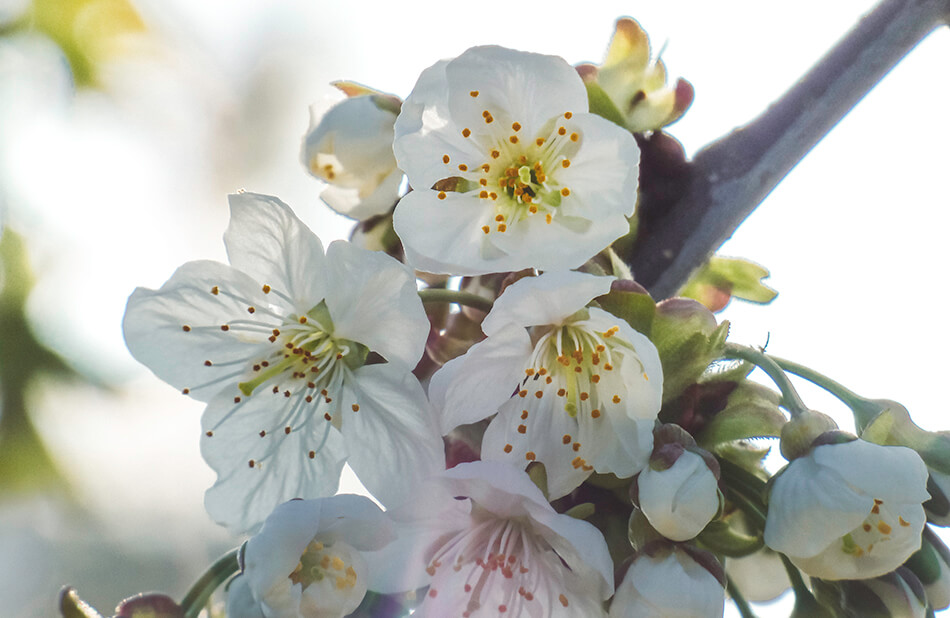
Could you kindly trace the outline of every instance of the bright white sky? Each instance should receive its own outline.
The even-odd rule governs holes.
[[[146,52],[151,60],[113,68],[111,95],[84,93],[72,100],[56,60],[36,41],[0,45],[0,200],[6,199],[10,224],[29,235],[44,276],[32,306],[48,337],[79,363],[98,373],[132,380],[118,397],[57,388],[43,395],[42,428],[76,480],[83,499],[123,535],[134,537],[138,530],[107,508],[115,495],[151,525],[185,528],[169,536],[187,548],[188,533],[216,534],[203,515],[202,494],[214,479],[197,454],[199,405],[181,397],[133,362],[123,347],[120,326],[125,300],[135,286],[158,287],[181,262],[200,258],[225,259],[220,238],[227,222],[225,193],[241,188],[281,196],[326,241],[346,235],[349,224],[318,204],[319,186],[297,162],[310,103],[327,105],[338,96],[327,82],[347,78],[405,97],[422,68],[474,45],[491,43],[562,56],[572,63],[601,60],[618,15],[637,17],[660,48],[671,76],[689,78],[697,93],[692,109],[670,130],[691,153],[756,115],[806,71],[874,2],[870,0],[798,1],[792,10],[756,0],[574,3],[566,10],[546,2],[416,3],[208,0],[202,2],[141,0],[135,2],[165,40]],[[950,84],[946,79],[950,34],[946,28],[927,39],[798,166],[723,248],[722,254],[750,258],[770,268],[779,297],[768,307],[733,303],[723,315],[732,322],[734,342],[769,345],[770,351],[823,371],[861,394],[900,400],[926,428],[948,428],[941,349],[950,342],[942,321],[949,294],[942,280],[950,251],[945,240]],[[834,413],[830,400],[805,389],[806,404]]]

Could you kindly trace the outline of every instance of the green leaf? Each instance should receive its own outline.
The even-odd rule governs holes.
[[[594,81],[586,81],[585,85],[587,89],[590,113],[598,115],[626,129],[627,125],[626,120],[613,101],[602,87]]]
[[[750,438],[778,437],[787,420],[779,408],[780,395],[771,389],[750,381],[742,381],[728,398],[726,407],[712,418],[697,438],[698,445],[708,449],[712,449],[723,443]]]
[[[723,309],[732,297],[760,304],[767,304],[776,297],[777,291],[763,284],[761,280],[769,276],[769,270],[759,265],[743,259],[713,256],[705,265],[695,272],[678,294],[698,301],[714,312]]]

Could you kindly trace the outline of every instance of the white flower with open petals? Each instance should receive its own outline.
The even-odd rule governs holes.
[[[461,464],[420,486],[410,502],[386,513],[394,520],[398,539],[370,559],[370,589],[391,594],[429,586],[424,601],[412,616],[423,618],[442,618],[446,616],[542,616],[546,618],[596,617],[605,615],[601,604],[613,593],[613,566],[603,535],[591,524],[556,512],[524,472],[504,463],[481,461]]]
[[[775,479],[771,490],[764,536],[765,543],[774,550],[787,555],[796,566],[809,575],[827,580],[862,579],[880,576],[897,568],[920,547],[925,518],[922,503],[928,499],[926,466],[914,450],[897,446],[881,446],[861,440],[818,446],[806,455],[793,460]]]
[[[217,483],[206,492],[206,507],[215,520],[239,532],[259,524],[276,505],[290,499],[328,496],[336,492],[343,464],[347,461],[368,489],[384,503],[401,500],[415,479],[444,469],[443,447],[421,386],[410,372],[420,357],[429,328],[410,270],[384,254],[362,250],[342,241],[332,243],[325,255],[321,242],[281,201],[271,197],[246,193],[231,196],[231,222],[224,239],[232,266],[209,261],[185,263],[159,290],[137,289],[129,300],[124,321],[125,340],[132,354],[162,379],[208,405],[202,418],[201,454],[218,474]]]
[[[552,499],[563,496],[581,484],[592,472],[613,473],[622,478],[636,474],[647,464],[653,445],[653,428],[661,403],[663,375],[657,350],[647,337],[631,328],[626,322],[596,307],[586,308],[592,299],[609,291],[613,278],[568,271],[521,279],[505,290],[481,325],[488,338],[472,346],[467,353],[446,363],[432,378],[429,391],[431,401],[441,417],[443,433],[498,412],[484,434],[481,459],[504,460],[523,467],[535,460],[546,466],[549,494]]]
[[[395,537],[391,523],[380,509],[366,497],[345,494],[319,499],[290,501],[280,505],[266,519],[259,533],[248,540],[244,555],[244,570],[231,597],[243,600],[242,613],[251,616],[256,611],[268,618],[340,618],[354,611],[361,603],[368,587],[368,567],[364,552],[381,549]]]
[[[467,275],[512,271],[533,267],[543,270],[575,269],[629,230],[626,217],[632,216],[637,197],[639,150],[630,132],[588,112],[587,92],[575,69],[560,58],[488,46],[472,48],[453,60],[439,62],[423,72],[396,121],[393,151],[414,190],[402,199],[395,210],[394,223],[412,265],[427,272]]]

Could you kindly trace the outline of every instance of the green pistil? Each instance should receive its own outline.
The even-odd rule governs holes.
[[[526,165],[519,167],[518,174],[520,181],[526,185],[532,185],[532,171],[530,167]]]
[[[239,383],[238,387],[245,396],[250,396],[257,387],[274,377],[284,372],[290,367],[299,362],[299,358],[295,355],[290,355],[282,361],[276,364],[269,366],[267,370],[256,374],[253,380]]]

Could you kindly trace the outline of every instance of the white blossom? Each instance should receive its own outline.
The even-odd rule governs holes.
[[[422,387],[410,372],[422,353],[428,327],[411,271],[384,254],[362,250],[342,241],[332,243],[325,255],[319,239],[277,198],[246,193],[231,196],[232,220],[225,236],[231,266],[205,260],[184,264],[159,290],[137,289],[130,298],[124,322],[125,339],[132,354],[164,380],[208,405],[202,417],[201,454],[218,474],[218,482],[206,493],[205,506],[216,521],[237,531],[253,528],[278,504],[295,497],[310,498],[335,494],[344,462],[348,462],[364,484],[383,503],[398,501],[415,479],[444,469],[443,447]],[[378,363],[366,364],[371,352],[378,355]]]
[[[610,605],[609,618],[721,618],[724,612],[725,594],[723,583],[704,566],[699,563],[686,551],[675,547],[660,549],[652,553],[641,552],[631,564]]]
[[[385,213],[396,203],[403,174],[397,167],[392,150],[396,112],[392,106],[382,105],[380,96],[366,94],[348,98],[339,102],[322,115],[311,108],[311,123],[303,142],[301,157],[304,165],[312,175],[329,184],[321,194],[322,200],[338,213],[360,220]]]
[[[232,595],[243,602],[242,612],[253,617],[255,607],[248,607],[247,596],[248,591],[260,613],[269,618],[341,618],[357,608],[365,595],[368,585],[368,567],[364,552],[380,549],[395,538],[392,526],[382,511],[369,498],[353,495],[338,495],[332,497],[309,500],[293,500],[279,505],[265,521],[259,533],[248,540],[244,555],[243,581]]]
[[[503,616],[542,616],[546,618],[595,617],[604,615],[602,604],[613,592],[613,568],[605,540],[593,525],[556,512],[524,472],[502,463],[481,461],[460,465],[421,485],[408,503],[388,512],[394,521],[399,539],[374,555],[371,564],[371,589],[391,593],[416,589],[428,585],[427,596],[413,615],[420,618]]]
[[[397,206],[393,220],[410,262],[418,269],[436,273],[472,275],[525,269],[554,270],[576,268],[628,231],[627,217],[632,216],[637,197],[639,150],[630,132],[588,112],[587,92],[577,72],[561,58],[488,46],[472,48],[453,60],[439,62],[423,72],[397,118],[393,148],[400,168],[405,172],[413,189]]]
[[[639,506],[650,523],[660,534],[673,541],[687,541],[699,534],[718,512],[720,504],[718,489],[718,481],[701,456],[689,451],[683,451],[670,468],[656,470],[653,465],[647,466],[637,477]]]
[[[447,363],[432,377],[429,397],[441,415],[443,434],[459,425],[474,422],[498,412],[485,433],[481,453],[482,459],[501,460],[523,467],[535,460],[545,464],[550,498],[564,496],[594,472],[613,473],[621,477],[630,477],[645,467],[653,446],[653,426],[660,407],[663,381],[662,369],[656,349],[646,336],[632,329],[625,321],[595,307],[585,308],[592,299],[608,292],[613,278],[574,272],[551,272],[522,279],[507,288],[481,325],[488,338],[470,348],[467,353]]]
[[[774,550],[787,555],[796,566],[809,575],[828,580],[872,578],[893,571],[920,547],[925,517],[922,503],[929,498],[926,488],[927,469],[917,453],[905,447],[881,446],[860,440],[818,446],[808,454],[792,461],[776,478],[771,491],[764,537],[765,543]]]

